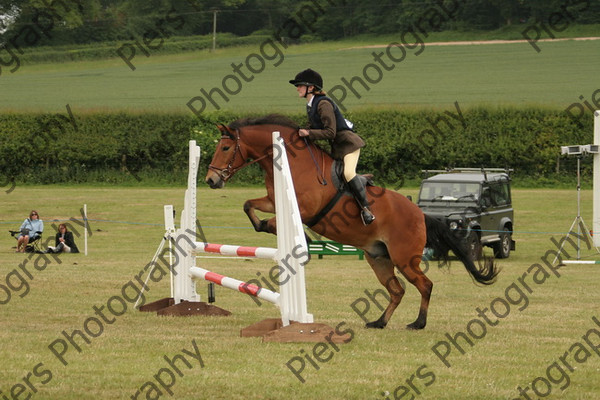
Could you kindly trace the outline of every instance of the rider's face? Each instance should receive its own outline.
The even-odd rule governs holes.
[[[298,93],[299,97],[305,97],[308,87],[304,85],[299,85],[295,87]]]

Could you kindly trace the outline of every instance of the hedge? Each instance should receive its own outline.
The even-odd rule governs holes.
[[[116,183],[137,182],[184,184],[187,171],[187,143],[189,139],[198,140],[203,152],[201,171],[206,170],[219,136],[216,123],[229,123],[245,115],[228,112],[206,113],[200,120],[192,114],[120,113],[90,113],[75,115],[72,120],[67,114],[30,114],[8,113],[0,114],[0,170],[3,176],[0,180],[13,179],[22,183],[67,183],[96,182]],[[545,178],[567,169],[572,173],[575,160],[560,157],[560,145],[593,143],[593,120],[591,113],[581,120],[583,127],[574,122],[561,110],[534,108],[473,108],[461,111],[464,121],[459,120],[457,110],[364,110],[348,113],[347,117],[354,122],[356,130],[368,143],[361,153],[359,172],[373,172],[379,182],[393,185],[400,181],[419,177],[421,169],[438,169],[450,166],[471,167],[511,167],[521,176]],[[262,172],[254,167],[238,175],[237,181],[255,183],[262,182]],[[299,122],[305,121],[305,114],[287,115]],[[586,162],[584,173],[591,174],[591,166]]]

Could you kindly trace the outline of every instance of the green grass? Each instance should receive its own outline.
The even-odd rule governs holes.
[[[23,56],[28,64],[45,63],[56,60],[71,60],[73,56],[81,60],[97,60],[115,57],[116,51],[125,43],[131,43],[131,41],[108,41],[85,44],[75,44],[51,46],[40,46],[27,48]],[[520,23],[493,30],[451,30],[436,32],[427,32],[427,36],[421,34],[423,40],[428,43],[439,42],[485,40],[525,40],[524,31],[532,37],[536,34],[534,30],[528,30],[534,25],[530,23]],[[312,49],[336,48],[342,44],[347,47],[380,43],[386,44],[397,40],[397,34],[376,35],[372,34],[363,34],[332,41],[322,42],[312,35],[306,35],[301,39],[303,44],[309,44]],[[238,47],[251,42],[256,46],[274,35],[264,31],[245,37],[236,37],[231,34],[217,33],[217,49],[232,49],[239,52]],[[170,54],[184,52],[195,52],[195,50],[182,50],[174,45],[185,43],[190,44],[195,43],[202,49],[202,45],[212,48],[212,34],[201,36],[171,36],[160,49],[155,49],[161,54]],[[595,37],[600,33],[600,24],[575,25],[570,24],[560,32],[551,32],[555,38]],[[547,32],[540,33],[540,39],[550,39]]]
[[[92,229],[88,255],[63,255],[45,267],[37,257],[28,261],[30,293],[16,292],[8,304],[0,305],[0,390],[6,395],[29,380],[37,390],[31,399],[103,399],[128,398],[165,365],[164,355],[171,357],[197,343],[205,367],[181,368],[185,376],[176,378],[174,399],[280,399],[374,399],[406,382],[423,363],[437,379],[427,388],[423,380],[412,378],[423,399],[502,399],[518,397],[517,385],[528,386],[590,329],[600,298],[597,266],[574,266],[561,269],[561,278],[551,275],[543,284],[533,286],[527,309],[513,311],[461,356],[455,348],[450,358],[452,368],[446,368],[430,349],[448,334],[462,331],[477,314],[476,307],[487,307],[553,246],[549,239],[567,231],[576,214],[576,190],[544,190],[518,189],[514,191],[517,251],[500,263],[502,271],[497,284],[483,288],[473,285],[465,270],[456,261],[449,270],[431,267],[427,273],[435,283],[427,329],[413,333],[403,328],[416,317],[420,297],[412,286],[385,331],[366,330],[350,304],[380,287],[366,262],[349,257],[314,260],[307,266],[308,305],[316,320],[334,326],[344,321],[355,337],[316,370],[308,364],[302,385],[285,366],[292,357],[311,354],[313,344],[262,344],[260,340],[239,338],[239,329],[262,319],[278,316],[276,308],[266,304],[258,308],[250,298],[217,287],[217,304],[235,313],[229,318],[163,318],[129,309],[88,344],[79,339],[80,352],[71,347],[66,355],[68,366],[62,365],[47,348],[61,333],[83,328],[83,323],[111,298],[149,262],[162,238],[162,204],[173,204],[179,212],[182,208],[183,188],[152,188],[69,186],[18,186],[0,202],[0,224],[6,230],[0,253],[0,285],[25,258],[11,249],[15,242],[6,231],[17,227],[31,208],[38,209],[46,223],[46,237],[51,237],[53,219],[77,217],[84,202],[88,205]],[[448,108],[457,100],[461,106],[491,105],[539,105],[563,109],[583,95],[588,99],[595,89],[600,41],[543,43],[539,55],[527,44],[464,46],[427,46],[418,58],[411,53],[359,99],[350,98],[343,104],[349,108],[410,107]],[[75,114],[103,110],[145,110],[189,112],[184,103],[204,89],[219,86],[234,62],[241,62],[258,48],[252,46],[186,54],[134,58],[138,70],[132,72],[120,59],[87,62],[23,65],[15,74],[2,70],[0,111],[64,111],[67,103]],[[310,65],[324,74],[327,88],[360,73],[373,60],[372,49],[348,49],[358,44],[373,44],[372,37],[349,42],[291,46],[279,67],[271,62],[223,108],[257,112],[299,111],[303,104],[286,80]],[[263,195],[264,190],[233,185],[221,191],[199,189],[199,208],[206,236],[210,241],[237,244],[275,246],[274,237],[253,232],[242,210],[243,200]],[[563,391],[553,385],[554,396],[567,399],[589,399],[597,396],[599,359],[594,352],[570,374],[570,386]],[[239,279],[252,279],[272,268],[267,261],[200,260],[203,265]],[[169,296],[168,279],[150,285],[149,300]],[[591,190],[582,190],[583,218],[591,225]],[[37,372],[52,371],[52,378],[30,374],[40,362]],[[473,39],[458,37],[430,37],[432,41]],[[372,303],[368,318],[376,319],[380,313]],[[378,42],[385,45],[398,38],[389,37]],[[415,187],[400,191],[416,196]],[[199,285],[199,292],[205,296],[205,285]]]
[[[340,103],[349,109],[402,107],[450,109],[457,100],[462,108],[480,105],[513,106],[538,105],[562,109],[579,100],[580,94],[590,101],[600,57],[600,41],[539,43],[542,51],[538,54],[527,42],[495,45],[424,46],[421,55],[415,56],[417,49],[408,50],[403,62],[394,63],[385,56],[386,69],[378,83],[367,83],[368,90],[355,83],[360,99],[346,89],[347,97]],[[174,55],[152,55],[147,58],[140,54],[133,60],[138,69],[131,71],[121,59],[48,64],[23,65],[15,74],[3,69],[0,84],[4,95],[0,99],[0,111],[48,111],[65,113],[65,105],[70,104],[74,114],[104,110],[151,110],[190,113],[186,103],[193,97],[202,95],[201,89],[222,88],[224,78],[233,73],[231,63],[244,63],[250,53],[260,53],[258,46],[221,49],[215,53],[199,52]],[[363,76],[363,68],[374,61],[372,53],[386,51],[382,49],[351,48],[362,42],[331,42],[294,46],[278,54],[268,46],[263,51],[273,59],[266,61],[262,73],[252,74],[244,65],[243,70],[250,82],[243,82],[239,94],[231,95],[228,102],[214,95],[220,109],[239,110],[259,113],[274,112],[296,112],[304,106],[292,86],[286,82],[306,66],[316,69],[324,76],[326,90],[342,84],[342,78],[349,80],[356,76]],[[371,40],[385,46],[398,38]],[[343,91],[336,89],[329,92],[340,100]],[[367,73],[377,81],[376,72],[371,66]],[[400,57],[399,49],[393,49],[392,56]],[[253,68],[260,68],[257,59],[253,58]],[[209,103],[205,111],[214,111]]]
[[[40,363],[37,371],[50,370],[53,378],[31,375],[29,379],[38,391],[31,399],[127,399],[166,364],[163,358],[191,350],[194,339],[205,363],[189,369],[179,364],[183,374],[172,387],[175,399],[367,399],[383,399],[382,393],[406,383],[422,364],[437,377],[428,387],[425,379],[412,378],[421,399],[505,399],[518,397],[517,385],[529,385],[538,376],[546,376],[546,368],[560,357],[593,326],[592,316],[599,317],[598,266],[573,266],[560,269],[561,278],[552,275],[541,285],[532,284],[528,307],[519,312],[516,308],[471,347],[466,344],[464,356],[455,349],[448,359],[453,365],[447,369],[430,349],[449,334],[465,331],[468,322],[477,317],[476,307],[488,307],[496,297],[506,297],[505,290],[553,247],[549,239],[567,231],[576,214],[576,190],[514,190],[517,251],[507,260],[499,261],[502,269],[498,282],[490,287],[476,287],[458,262],[454,262],[449,270],[431,267],[427,273],[435,283],[427,328],[416,333],[403,328],[416,317],[420,297],[412,285],[385,331],[366,330],[350,304],[380,287],[368,265],[354,257],[314,259],[306,266],[309,307],[316,321],[335,326],[343,321],[355,336],[317,370],[307,365],[302,385],[285,366],[292,357],[312,354],[312,344],[265,344],[258,339],[238,337],[240,329],[262,319],[278,316],[277,308],[267,304],[259,307],[248,297],[217,287],[217,304],[235,313],[228,318],[165,318],[129,309],[88,344],[79,339],[80,353],[71,347],[65,356],[69,365],[62,365],[47,347],[65,332],[83,328],[84,321],[94,315],[93,306],[103,306],[149,262],[162,238],[162,204],[173,204],[178,211],[182,210],[183,188],[105,188],[62,186],[19,186],[0,203],[0,223],[6,231],[18,225],[32,207],[39,211],[46,224],[46,236],[50,237],[52,220],[77,217],[84,202],[88,205],[92,234],[89,240],[89,255],[60,255],[61,264],[53,262],[44,268],[32,258],[27,265],[33,276],[29,293],[22,298],[15,294],[7,305],[0,305],[0,353],[2,357],[0,388],[5,395]],[[274,237],[252,231],[242,209],[243,200],[263,195],[264,189],[230,186],[222,190],[198,189],[199,213],[207,240],[223,243],[274,246]],[[583,364],[569,359],[576,369],[569,373],[570,385],[563,391],[553,384],[553,398],[594,399],[600,389],[597,377],[600,359],[593,351]],[[240,279],[250,279],[271,269],[270,262],[203,259],[199,264]],[[24,261],[24,256],[13,253],[14,240],[6,232],[0,250],[0,284],[6,284],[6,275]],[[150,285],[149,300],[168,296],[168,278]],[[592,191],[582,190],[583,219],[591,225]],[[380,314],[373,303],[367,317],[374,320]],[[416,195],[416,189],[401,189],[404,194]],[[199,284],[199,293],[206,295],[205,285]]]

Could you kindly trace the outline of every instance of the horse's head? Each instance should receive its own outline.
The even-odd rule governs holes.
[[[235,121],[227,126],[219,124],[217,126],[221,133],[221,138],[214,153],[205,181],[212,188],[222,188],[229,178],[242,168],[253,163],[260,162],[264,170],[270,169],[263,164],[272,162],[273,152],[272,131],[278,131],[289,139],[290,135],[298,129],[297,124],[288,118],[277,114],[272,114],[264,117],[254,118],[243,118]]]
[[[227,126],[219,124],[218,127],[222,135],[217,146],[211,162],[208,168],[209,169],[204,181],[213,189],[222,188],[229,178],[234,175],[237,171],[245,165],[245,158],[242,154],[240,141],[239,130],[233,130]]]

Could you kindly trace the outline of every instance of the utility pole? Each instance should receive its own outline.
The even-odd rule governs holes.
[[[220,11],[216,8],[214,8],[212,9],[213,13],[213,33],[212,40],[213,38],[212,45],[212,51],[214,52],[216,49],[216,35],[217,17],[217,13]]]

